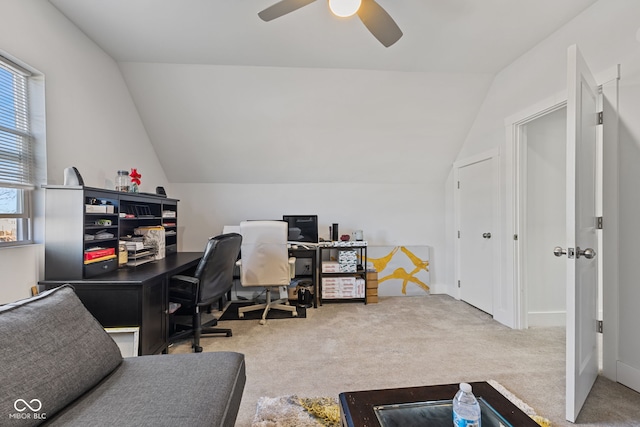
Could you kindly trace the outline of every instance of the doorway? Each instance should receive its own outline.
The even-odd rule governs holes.
[[[566,234],[566,137],[567,115],[566,106],[560,105],[555,108],[519,125],[516,151],[518,154],[517,169],[519,208],[520,272],[521,312],[520,327],[525,328],[532,326],[564,326],[566,322],[566,263],[564,259],[553,256],[553,248],[561,242]]]

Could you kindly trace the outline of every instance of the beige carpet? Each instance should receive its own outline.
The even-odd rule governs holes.
[[[535,412],[548,418],[554,426],[573,426],[564,419],[565,406],[564,391],[565,349],[564,328],[533,328],[523,331],[513,330],[499,324],[486,314],[464,303],[443,295],[421,297],[394,297],[380,298],[380,304],[344,303],[326,304],[316,309],[307,309],[307,319],[293,319],[269,320],[264,327],[256,321],[224,321],[219,326],[233,328],[233,337],[210,337],[201,339],[206,351],[230,350],[244,353],[246,357],[247,381],[236,425],[242,427],[251,426],[259,399],[265,396],[338,396],[339,392],[452,383],[494,379],[532,407]],[[578,420],[578,424],[587,426],[640,427],[640,394],[603,378],[599,378]],[[171,348],[170,353],[191,352],[190,344],[186,341]]]

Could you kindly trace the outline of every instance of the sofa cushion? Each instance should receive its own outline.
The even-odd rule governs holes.
[[[0,396],[0,414],[11,419],[20,419],[19,426],[37,425],[44,417],[48,418],[88,391],[121,364],[122,358],[119,348],[93,316],[87,311],[70,286],[62,286],[34,297],[9,304],[0,307],[0,382],[2,389]]]
[[[91,425],[116,426],[234,426],[246,380],[244,355],[233,352],[200,353],[144,356],[124,359],[120,367],[87,394],[50,420],[49,426],[82,427]]]

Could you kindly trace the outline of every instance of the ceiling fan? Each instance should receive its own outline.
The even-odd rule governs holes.
[[[391,46],[401,38],[403,34],[399,27],[390,15],[374,0],[328,0],[331,11],[338,16],[343,17],[347,17],[357,13],[357,15],[370,32],[386,47]],[[258,13],[258,17],[267,22],[280,17],[312,3],[317,0],[282,0]]]

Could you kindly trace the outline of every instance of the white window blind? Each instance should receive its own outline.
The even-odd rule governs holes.
[[[33,188],[33,155],[32,138],[29,127],[28,106],[28,84],[27,80],[30,74],[25,70],[0,56],[0,187]]]

